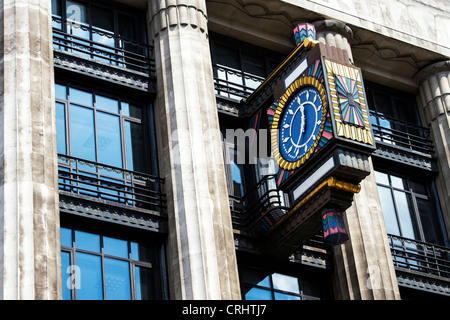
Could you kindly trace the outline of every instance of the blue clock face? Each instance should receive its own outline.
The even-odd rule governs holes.
[[[314,145],[319,136],[321,126],[323,111],[323,101],[319,92],[315,87],[309,86],[305,86],[296,93],[290,101],[286,108],[280,123],[280,133],[279,138],[280,148],[280,152],[283,158],[288,161],[293,162],[300,160]]]

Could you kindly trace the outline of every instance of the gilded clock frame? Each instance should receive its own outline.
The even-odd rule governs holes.
[[[325,89],[318,79],[312,76],[305,76],[297,79],[289,86],[279,100],[275,112],[271,126],[271,143],[274,157],[280,167],[286,170],[293,170],[301,166],[314,152],[322,135],[328,111],[328,101]],[[285,107],[289,104],[290,100],[296,95],[299,90],[307,86],[311,86],[318,90],[323,102],[322,109],[322,117],[319,132],[313,144],[305,155],[297,161],[290,161],[284,158],[280,152],[279,139],[279,129],[282,118],[284,114]]]

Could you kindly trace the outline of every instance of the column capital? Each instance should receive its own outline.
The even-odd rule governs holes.
[[[162,31],[168,28],[173,28],[181,26],[189,26],[193,28],[198,28],[203,33],[207,32],[207,22],[206,5],[205,0],[148,0],[149,8],[148,12],[149,16],[151,35],[156,36]]]
[[[353,39],[353,32],[351,28],[349,26],[342,22],[335,20],[330,20],[324,19],[326,20],[320,20],[313,23],[316,29],[317,34],[318,33],[325,32],[334,32],[339,34],[344,37],[349,41]]]
[[[442,72],[450,72],[450,60],[444,60],[446,61],[441,61],[433,63],[422,68],[414,75],[414,78],[417,83],[420,84],[425,80],[431,77],[432,76]]]
[[[349,42],[353,39],[353,33],[352,29],[344,23],[334,20],[321,20],[313,23],[316,28],[316,39],[323,43],[325,43],[329,45],[346,51],[348,55],[349,62],[353,64],[353,58],[352,49]]]

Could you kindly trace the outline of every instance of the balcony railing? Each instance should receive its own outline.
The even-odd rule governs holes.
[[[217,96],[240,100],[249,96],[264,80],[264,78],[249,74],[242,71],[226,67],[225,66],[213,65],[214,81],[216,93]]]
[[[430,131],[429,129],[402,121],[389,118],[381,114],[371,111],[370,113],[373,131],[376,140],[380,142],[411,151],[433,156],[434,151],[432,142],[430,138]]]
[[[59,190],[76,195],[80,195],[137,208],[157,211],[161,211],[165,206],[165,197],[163,191],[163,179],[150,175],[127,170],[69,156],[58,154],[58,164]]]
[[[136,72],[140,72],[149,75],[153,75],[155,71],[155,64],[152,58],[152,47],[121,38],[108,31],[96,29],[80,23],[65,21],[58,17],[53,16],[53,45],[55,49],[69,53],[84,58],[107,64]]]
[[[229,196],[233,222],[236,228],[249,231],[259,231],[268,229],[286,213],[288,208],[285,205],[283,195],[276,187],[275,175],[266,175],[242,197]]]
[[[439,277],[450,279],[450,248],[428,243],[422,242],[388,234],[389,241],[394,265],[395,267],[405,269]]]

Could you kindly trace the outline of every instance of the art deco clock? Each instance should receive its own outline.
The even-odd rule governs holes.
[[[310,76],[306,76],[298,79],[291,84],[279,101],[275,113],[280,116],[275,116],[271,125],[272,139],[272,147],[274,151],[274,156],[282,168],[288,170],[292,170],[298,167],[308,159],[314,151],[320,139],[323,130],[327,112],[327,100],[324,88],[316,78]]]

